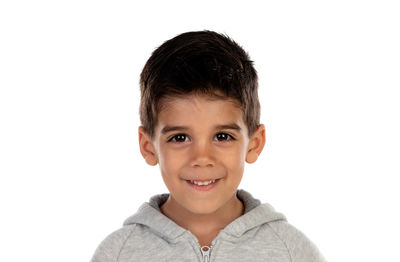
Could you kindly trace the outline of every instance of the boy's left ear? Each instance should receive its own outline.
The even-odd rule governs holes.
[[[246,156],[246,162],[249,163],[254,163],[258,158],[258,157],[261,153],[264,147],[266,139],[265,136],[265,126],[262,124],[260,124],[253,134],[251,138],[250,139]]]

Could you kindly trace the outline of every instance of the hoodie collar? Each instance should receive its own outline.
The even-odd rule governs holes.
[[[237,197],[243,202],[245,210],[243,215],[239,217],[226,226],[222,231],[227,234],[236,237],[240,237],[247,231],[263,224],[278,220],[287,220],[283,214],[276,212],[272,206],[268,204],[263,204],[242,188],[237,191]],[[162,238],[174,239],[184,234],[187,230],[179,226],[173,221],[161,213],[160,206],[168,199],[169,194],[154,195],[148,202],[143,203],[134,215],[125,220],[124,226],[135,224],[140,224],[148,227]]]

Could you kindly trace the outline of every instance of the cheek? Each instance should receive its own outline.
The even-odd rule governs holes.
[[[181,156],[175,152],[171,152],[174,150],[169,150],[165,148],[161,148],[159,156],[159,163],[162,173],[167,176],[171,176],[175,174],[179,169],[182,164],[182,156]]]
[[[243,169],[246,155],[246,151],[244,147],[242,146],[232,147],[229,151],[225,151],[223,155],[224,155],[225,163],[227,163],[227,166],[231,167],[232,170],[241,170]]]

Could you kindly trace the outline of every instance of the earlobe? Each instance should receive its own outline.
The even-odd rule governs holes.
[[[142,126],[140,126],[138,130],[139,140],[140,151],[147,164],[152,165],[150,166],[155,166],[158,162],[153,144],[149,134],[148,134]]]
[[[249,142],[248,151],[247,150],[246,161],[248,163],[253,163],[257,160],[263,149],[265,144],[266,139],[265,138],[265,126],[262,124],[260,124],[257,129],[252,136]]]

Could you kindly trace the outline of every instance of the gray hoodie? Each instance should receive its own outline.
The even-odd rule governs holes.
[[[247,261],[256,262],[260,261],[283,262],[324,262],[325,260],[316,247],[303,233],[287,223],[285,216],[277,212],[268,204],[261,204],[259,200],[255,199],[247,192],[243,190],[237,190],[237,196],[243,203],[245,207],[244,214],[227,225],[212,242],[211,247],[204,246],[200,247],[196,237],[189,231],[179,226],[160,212],[160,207],[167,199],[170,194],[164,194],[153,196],[150,201],[143,204],[136,213],[125,221],[122,228],[109,235],[98,247],[91,262],[106,262],[167,261],[192,261],[220,262]]]

